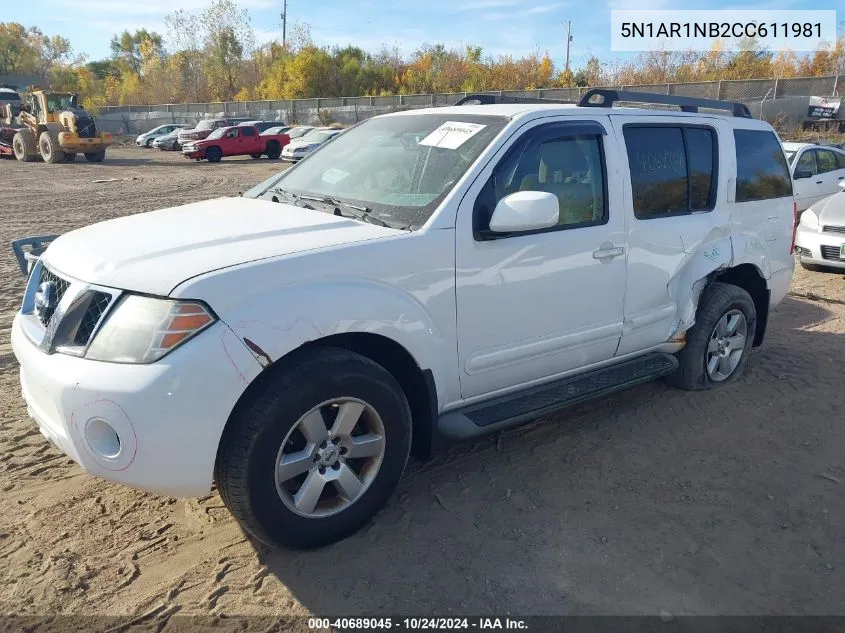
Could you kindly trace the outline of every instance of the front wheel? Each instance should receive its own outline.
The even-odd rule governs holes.
[[[96,162],[98,163],[103,161],[106,153],[104,149],[99,151],[86,153],[84,154],[86,159],[90,162]]]
[[[382,508],[394,490],[408,461],[411,438],[411,417],[407,400],[395,378],[380,365],[365,357],[343,349],[324,347],[303,351],[273,370],[245,403],[238,406],[225,431],[217,457],[215,480],[224,502],[246,531],[267,544],[307,548],[322,546],[344,538],[361,528]]]
[[[678,354],[679,367],[676,373],[666,379],[672,384],[685,390],[702,390],[715,388],[736,380],[742,373],[748,363],[756,326],[756,309],[751,296],[743,289],[734,285],[715,281],[704,293],[700,300],[695,324],[687,333],[685,346]]]

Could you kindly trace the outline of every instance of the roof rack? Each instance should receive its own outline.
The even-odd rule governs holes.
[[[455,105],[478,105],[501,104],[574,104],[574,101],[558,100],[533,97],[517,97],[504,95],[486,94],[469,94],[455,103]]]
[[[730,111],[734,117],[753,118],[747,106],[742,103],[683,96],[598,88],[590,90],[583,95],[577,105],[584,107],[612,107],[615,102],[622,101],[641,103],[671,105],[678,106],[682,112],[698,112],[699,108],[703,108]]]

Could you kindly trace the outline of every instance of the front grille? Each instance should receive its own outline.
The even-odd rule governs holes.
[[[823,259],[827,260],[840,261],[845,261],[840,256],[840,246],[827,246],[823,245],[821,248],[821,252]]]
[[[89,304],[78,327],[74,336],[74,344],[84,346],[88,343],[100,319],[108,307],[112,299],[111,295],[96,291],[92,291]]]
[[[44,266],[42,266],[39,281],[39,288],[46,283],[51,283],[55,284],[56,291],[55,296],[55,303],[50,309],[45,311],[43,315],[39,315],[41,321],[46,328],[52,319],[55,308],[61,301],[65,293],[70,286],[70,282],[56,275]]]
[[[838,233],[845,234],[845,226],[827,225],[823,227],[823,232],[834,233]]]

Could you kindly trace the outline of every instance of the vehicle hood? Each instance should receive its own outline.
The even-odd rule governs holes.
[[[399,230],[368,224],[355,220],[281,203],[240,197],[229,197],[208,200],[171,208],[113,219],[76,230],[60,236],[48,248],[43,256],[45,263],[60,274],[99,285],[164,296],[185,280],[207,272],[257,260],[402,234]]]
[[[830,225],[845,226],[845,192],[839,192],[828,197],[812,205],[812,210],[817,214],[821,225]]]

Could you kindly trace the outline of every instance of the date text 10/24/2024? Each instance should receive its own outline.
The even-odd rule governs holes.
[[[528,626],[525,620],[518,618],[480,617],[470,618],[452,617],[448,618],[428,617],[382,618],[364,618],[360,617],[346,618],[317,618],[308,619],[308,628],[315,630],[360,631],[395,630],[500,630],[526,630]]]

